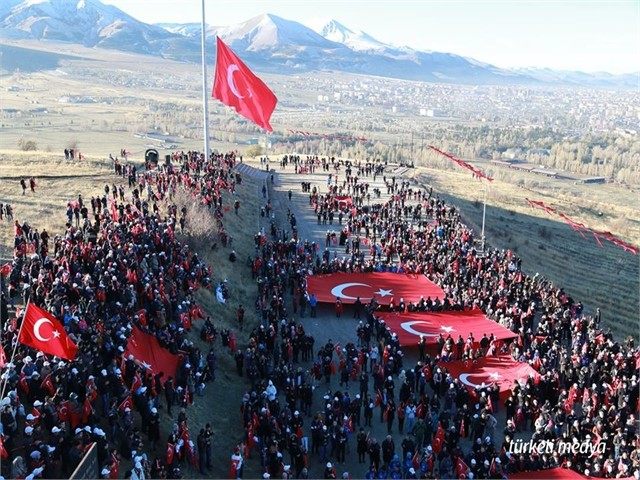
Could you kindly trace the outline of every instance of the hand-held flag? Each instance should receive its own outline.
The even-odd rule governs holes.
[[[241,115],[267,130],[272,132],[272,128],[269,123],[271,115],[277,103],[277,99],[273,92],[251,71],[221,39],[217,36],[217,55],[215,76],[212,96],[228,106],[232,107]]]
[[[65,331],[61,323],[53,316],[44,310],[38,307],[33,304],[29,303],[24,316],[23,324],[20,331],[19,342],[32,347],[45,353],[69,360],[74,359],[78,349],[77,345],[73,342]]]

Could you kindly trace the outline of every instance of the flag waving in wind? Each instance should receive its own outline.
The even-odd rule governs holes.
[[[20,331],[19,342],[32,347],[42,352],[69,360],[74,359],[78,349],[77,345],[69,338],[62,325],[56,318],[44,310],[30,303],[27,308],[24,317],[22,327]]]
[[[273,92],[235,55],[221,39],[217,36],[217,55],[215,76],[212,96],[226,105],[234,108],[239,114],[252,121],[264,129],[272,132],[272,128],[269,123],[271,115],[277,103],[277,99]]]

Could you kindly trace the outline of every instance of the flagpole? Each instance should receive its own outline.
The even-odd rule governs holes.
[[[201,27],[201,41],[202,85],[204,125],[204,142],[205,160],[208,160],[210,154],[209,141],[208,103],[208,88],[206,64],[206,34],[205,11],[205,0],[202,0],[201,5],[202,12]]]
[[[12,354],[9,362],[12,366],[14,360],[17,349],[18,344],[20,343],[19,339],[24,325],[24,318],[30,303],[30,294],[27,303],[25,307],[23,316],[23,320],[18,331],[18,336],[17,336],[15,345],[13,348]],[[7,371],[7,375],[2,384],[0,395],[0,400],[4,399],[6,387],[8,382],[9,376]],[[14,368],[13,366],[9,368]]]

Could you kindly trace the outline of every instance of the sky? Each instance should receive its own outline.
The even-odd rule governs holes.
[[[535,67],[592,72],[628,73],[640,71],[640,0],[578,1],[550,0],[525,1],[511,0],[502,1],[358,0],[299,0],[295,1],[247,0],[205,0],[206,23],[217,26],[237,24],[264,13],[270,13],[311,27],[333,18],[353,30],[362,30],[380,41],[398,46],[405,45],[416,49],[453,53],[506,68]],[[101,0],[116,6],[137,19],[149,23],[171,22],[176,23],[201,22],[201,0]]]

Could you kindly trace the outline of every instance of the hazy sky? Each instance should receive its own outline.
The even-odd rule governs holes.
[[[206,22],[211,25],[232,25],[264,13],[270,13],[311,26],[323,20],[335,19],[354,30],[362,30],[381,41],[397,45],[406,45],[417,49],[447,52],[468,56],[502,67],[525,67],[529,66],[588,71],[607,71],[613,73],[640,72],[640,0],[579,1],[545,0],[533,1],[491,1],[367,0],[316,1],[312,0],[283,1],[257,0],[206,0]],[[120,8],[137,19],[150,23],[165,22],[200,22],[201,0],[102,0]]]

